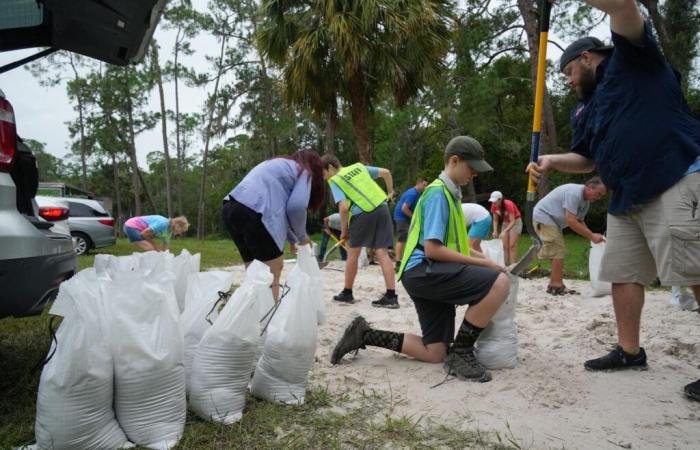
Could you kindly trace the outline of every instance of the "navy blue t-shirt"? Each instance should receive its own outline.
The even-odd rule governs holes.
[[[416,205],[420,196],[420,194],[416,188],[412,187],[403,193],[400,198],[396,205],[394,213],[394,220],[399,221],[403,221],[410,222],[411,218],[405,215],[401,209],[403,204],[407,203],[411,211],[414,211]]]
[[[623,214],[630,206],[644,203],[668,189],[680,179],[700,154],[700,122],[691,113],[685,101],[677,75],[666,61],[652,35],[649,27],[645,25],[643,41],[640,45],[632,44],[620,35],[611,33],[615,49],[596,69],[596,87],[590,98],[579,103],[572,113],[571,120],[573,132],[572,151],[594,160],[601,177],[609,189],[613,191],[609,210],[610,214]]]

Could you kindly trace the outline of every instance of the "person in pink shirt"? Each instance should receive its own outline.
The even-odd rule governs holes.
[[[189,223],[184,216],[176,217],[171,219],[158,215],[132,217],[125,222],[123,230],[125,235],[129,241],[146,251],[156,250],[157,251],[167,251],[170,240],[173,235],[181,235],[185,233],[189,227]],[[161,239],[161,244],[156,243],[155,238]]]
[[[492,234],[493,238],[500,238],[503,242],[505,263],[507,265],[515,263],[518,259],[517,243],[522,231],[523,225],[520,212],[515,203],[510,200],[504,198],[503,194],[499,191],[493,191],[489,199],[491,206],[491,212],[493,216],[493,232]],[[502,224],[500,234],[498,231],[499,224]]]

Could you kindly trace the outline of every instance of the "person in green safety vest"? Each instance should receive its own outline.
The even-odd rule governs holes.
[[[394,309],[400,308],[395,290],[395,275],[393,262],[388,250],[393,244],[393,225],[387,202],[394,197],[392,176],[388,169],[365,165],[358,163],[343,168],[336,156],[326,154],[321,158],[324,177],[329,183],[334,200],[338,205],[341,218],[341,241],[348,241],[349,246],[345,270],[344,290],[333,297],[335,301],[350,303],[355,302],[352,290],[358,267],[359,257],[363,247],[374,249],[381,268],[386,286],[386,293],[378,300],[372,302],[373,306]],[[387,189],[387,193],[373,180],[383,178]]]
[[[344,355],[369,345],[376,346],[403,353],[422,361],[435,363],[444,362],[445,370],[461,379],[489,381],[492,376],[474,358],[473,347],[479,335],[508,296],[510,286],[505,267],[485,257],[478,251],[470,250],[461,205],[461,186],[467,184],[480,172],[492,171],[491,167],[484,159],[484,152],[479,142],[468,136],[459,136],[452,139],[446,147],[444,171],[424,191],[413,214],[406,246],[399,271],[399,277],[414,303],[423,336],[372,329],[362,316],[356,317],[344,331],[331,355],[331,364],[338,364]],[[456,306],[469,305],[456,337],[454,333]]]

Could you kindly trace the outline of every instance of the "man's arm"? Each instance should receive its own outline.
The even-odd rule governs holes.
[[[393,201],[394,197],[393,184],[393,179],[391,173],[388,169],[382,168],[378,168],[378,176],[384,180],[387,191],[387,195],[390,201]]]
[[[642,42],[644,30],[644,23],[643,18],[635,0],[584,0],[591,6],[604,12],[610,16],[610,23],[611,31],[623,37],[633,44],[638,44]]]
[[[595,164],[593,160],[576,153],[571,152],[563,154],[553,154],[540,156],[537,164],[531,163],[527,166],[527,171],[533,175],[536,183],[539,183],[542,176],[553,170],[566,173],[587,173],[592,172],[595,168]]]
[[[490,268],[500,272],[505,272],[506,268],[487,258],[479,257],[466,256],[443,245],[439,240],[431,239],[426,239],[424,243],[424,248],[426,256],[432,260],[446,262],[454,262],[469,265],[476,265]]]
[[[604,241],[604,237],[598,233],[594,233],[587,227],[585,223],[578,220],[577,216],[568,210],[566,210],[566,220],[568,227],[578,234],[587,239],[595,243],[599,243]]]
[[[412,217],[413,213],[413,212],[407,203],[404,202],[401,207],[401,211],[408,217]]]

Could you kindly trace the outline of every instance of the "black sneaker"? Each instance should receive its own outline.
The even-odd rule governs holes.
[[[700,378],[698,380],[685,386],[684,391],[687,397],[693,400],[700,401]]]
[[[492,377],[490,372],[486,370],[483,366],[476,361],[472,350],[466,351],[453,351],[449,350],[445,357],[443,366],[448,375],[454,375],[461,380],[469,380],[483,382],[491,381]]]
[[[366,320],[361,316],[356,316],[345,329],[342,335],[336,344],[331,354],[330,362],[334,365],[338,364],[345,354],[355,351],[356,354],[361,348],[364,349],[363,337],[366,331],[370,330],[370,327]]]
[[[397,309],[400,307],[398,301],[398,295],[390,296],[389,297],[386,293],[383,297],[378,300],[372,302],[372,306],[377,307],[381,307],[391,309]]]
[[[347,293],[343,291],[341,291],[341,292],[333,297],[333,300],[340,302],[348,303],[352,304],[356,302],[355,301],[352,293]]]
[[[640,347],[640,352],[636,355],[631,355],[627,353],[618,345],[608,354],[602,357],[596,359],[585,361],[584,366],[587,370],[594,371],[608,371],[632,368],[637,369],[646,369],[646,355],[644,349]]]

